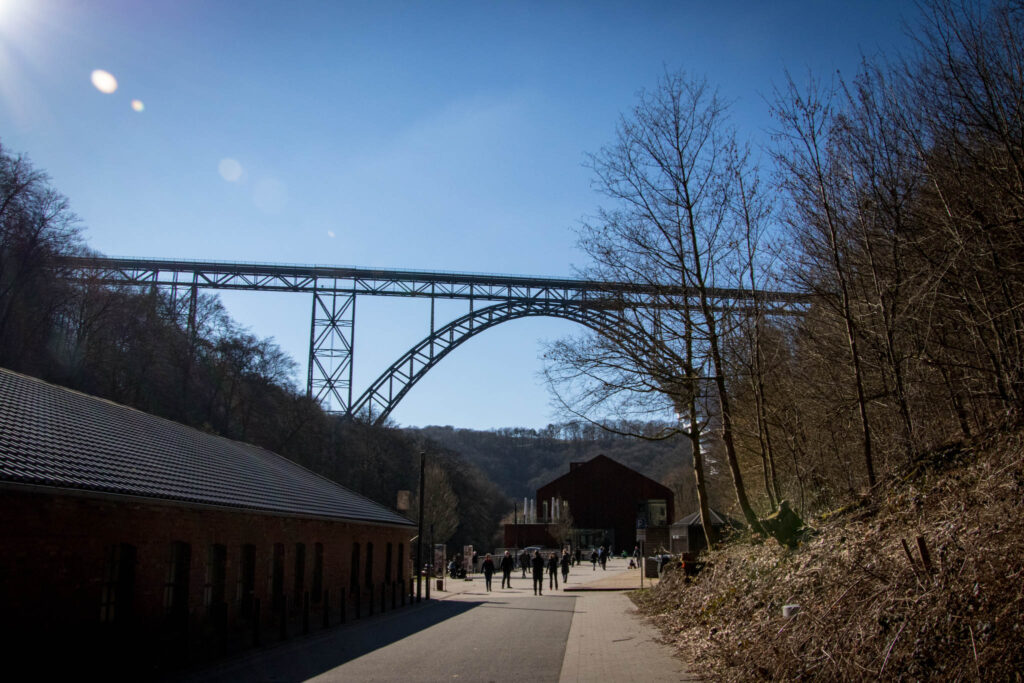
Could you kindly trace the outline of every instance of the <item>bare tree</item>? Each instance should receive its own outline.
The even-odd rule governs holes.
[[[25,157],[10,155],[0,146],[0,365],[25,371],[42,371],[50,363],[47,354],[63,299],[60,284],[54,276],[56,256],[68,254],[80,247],[80,228],[66,198],[50,186],[48,175],[35,169]]]
[[[759,531],[761,526],[748,500],[736,452],[727,370],[720,342],[733,303],[717,295],[718,288],[738,284],[736,277],[746,272],[736,213],[730,209],[737,176],[745,172],[727,118],[727,107],[705,81],[678,74],[665,74],[655,91],[642,93],[630,116],[621,118],[616,141],[589,158],[598,188],[614,202],[580,229],[580,244],[594,263],[581,274],[593,280],[627,282],[660,292],[644,307],[633,307],[623,300],[618,325],[582,339],[564,340],[549,348],[548,358],[556,368],[548,374],[557,387],[578,383],[573,399],[561,399],[588,417],[613,404],[616,410],[675,411],[680,419],[675,430],[691,438],[698,497],[708,537],[712,541],[700,438],[710,424],[722,438],[738,504],[748,524]]]
[[[869,487],[876,485],[872,432],[868,414],[868,402],[847,259],[848,244],[846,240],[848,230],[844,223],[851,208],[843,203],[843,169],[829,153],[830,133],[833,123],[833,93],[812,80],[806,92],[802,92],[792,79],[788,78],[786,91],[775,96],[774,113],[782,126],[777,138],[780,144],[774,155],[780,171],[781,183],[789,198],[787,221],[803,247],[802,253],[814,259],[813,272],[803,280],[815,289],[821,300],[831,303],[844,322],[861,426],[863,457]],[[819,277],[827,273],[828,280]]]
[[[452,488],[447,474],[441,465],[435,462],[427,462],[425,474],[425,493],[423,510],[424,528],[428,534],[432,534],[432,540],[436,543],[445,543],[453,536],[459,525],[458,500]],[[419,506],[419,491],[414,493],[411,509],[418,514]]]

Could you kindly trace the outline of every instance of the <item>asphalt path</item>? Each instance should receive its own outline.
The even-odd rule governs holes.
[[[577,597],[560,592],[534,596],[525,579],[519,579],[520,587],[484,592],[482,579],[475,581],[472,589],[439,601],[425,602],[251,655],[186,677],[190,681],[209,683],[224,681],[261,681],[283,683],[311,680],[323,682],[334,681],[494,681],[527,680],[534,682],[558,682]]]

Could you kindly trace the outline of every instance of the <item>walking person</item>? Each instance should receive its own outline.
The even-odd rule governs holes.
[[[592,564],[592,570],[596,572],[596,567],[598,560],[598,554],[595,548],[591,553],[590,559]]]
[[[551,552],[547,561],[547,566],[549,578],[549,589],[558,589],[558,581],[557,577],[559,566],[558,558],[555,552]]]
[[[606,570],[607,558],[607,551],[605,547],[601,546],[599,550],[599,561],[602,567],[602,570]]]
[[[511,583],[510,576],[515,563],[509,551],[506,550],[500,562],[500,568],[502,572],[502,588],[511,588]]]
[[[495,570],[495,566],[489,552],[485,557],[482,567],[485,579],[485,587],[487,592],[491,592],[492,581],[492,577]]]
[[[520,567],[522,571],[522,578],[527,578],[527,571],[530,564],[530,559],[529,555],[525,549],[519,554],[519,561]]]
[[[542,595],[545,563],[543,558],[540,554],[540,550],[535,550],[532,560],[532,568],[533,586],[535,595]]]
[[[571,556],[569,552],[564,549],[560,561],[563,582],[563,586],[567,584],[569,572],[570,570]]]

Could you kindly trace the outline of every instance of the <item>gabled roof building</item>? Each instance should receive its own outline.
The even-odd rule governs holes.
[[[137,678],[306,629],[406,603],[410,536],[415,536],[414,524],[401,515],[265,449],[212,435],[129,408],[0,368],[0,600],[8,623],[15,626],[10,651],[26,658],[34,654],[60,652],[60,660],[43,656],[41,663],[66,662],[78,673],[88,669]]]
[[[667,527],[674,515],[673,493],[669,488],[604,455],[598,455],[587,462],[571,462],[569,472],[537,489],[537,500],[546,521],[557,525],[565,515],[566,507],[572,523],[574,545],[584,548],[603,545],[630,552],[636,543],[638,528],[648,531],[657,530],[667,540]]]

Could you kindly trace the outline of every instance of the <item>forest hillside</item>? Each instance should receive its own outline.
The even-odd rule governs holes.
[[[511,428],[483,431],[450,427],[433,426],[403,431],[422,437],[459,453],[462,458],[478,467],[505,495],[515,500],[534,496],[538,488],[568,472],[570,463],[589,460],[602,454],[654,480],[673,488],[678,502],[687,510],[687,501],[694,498],[692,464],[689,441],[678,437],[654,441],[621,436],[590,425],[567,423],[549,426],[542,430]],[[658,432],[658,425],[635,426],[634,431]],[[728,493],[723,493],[723,502],[728,501]]]

